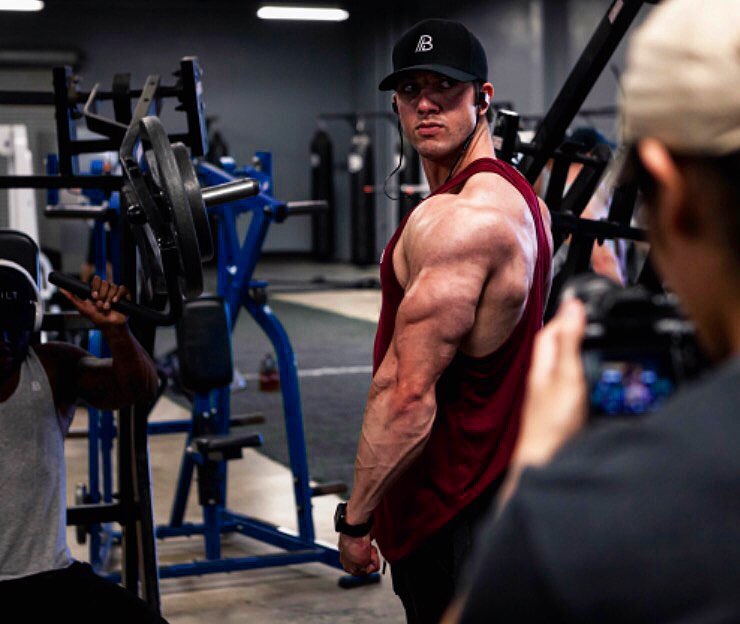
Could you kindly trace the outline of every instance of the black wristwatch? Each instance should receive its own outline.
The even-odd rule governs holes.
[[[365,537],[370,531],[373,524],[373,518],[371,514],[369,521],[362,524],[356,525],[352,525],[347,523],[345,518],[346,514],[347,503],[342,502],[338,504],[335,512],[334,521],[336,532],[344,534],[353,537]]]

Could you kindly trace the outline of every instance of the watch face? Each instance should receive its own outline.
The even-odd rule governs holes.
[[[339,503],[336,508],[334,516],[334,520],[335,530],[339,532],[339,525],[343,522],[346,508],[346,503]]]
[[[367,522],[359,525],[351,525],[346,522],[346,515],[347,503],[343,502],[338,505],[335,514],[335,531],[353,537],[363,537],[369,533],[372,527],[372,515]]]

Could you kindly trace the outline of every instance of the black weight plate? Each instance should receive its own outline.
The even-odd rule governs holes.
[[[203,292],[203,275],[200,249],[188,199],[170,143],[161,121],[157,117],[149,116],[141,119],[142,139],[145,134],[151,147],[162,185],[161,189],[164,193],[170,210],[170,215],[181,264],[183,289],[186,298],[196,298]]]
[[[149,225],[137,225],[131,224],[132,235],[139,253],[140,271],[140,281],[139,285],[140,303],[158,311],[164,310],[168,300],[168,290],[159,247]]]
[[[150,175],[155,187],[161,189],[163,185],[160,176],[157,164],[156,156],[151,148],[143,151],[143,157],[147,164],[146,170]]]
[[[181,143],[174,143],[172,147],[191,209],[202,261],[206,261],[212,259],[214,252],[213,240],[207,212],[203,199],[200,185],[185,145]]]

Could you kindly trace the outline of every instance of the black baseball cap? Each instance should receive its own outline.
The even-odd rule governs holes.
[[[407,72],[418,70],[432,71],[462,82],[469,82],[475,80],[487,81],[488,70],[486,53],[478,39],[461,23],[442,19],[427,19],[418,23],[405,33],[394,46],[392,58],[393,64],[393,72],[384,78],[379,85],[380,90],[386,91],[395,89],[400,77]]]

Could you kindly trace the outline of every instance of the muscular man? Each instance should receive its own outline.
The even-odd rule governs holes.
[[[354,488],[347,506],[340,505],[336,518],[342,562],[348,572],[361,576],[379,569],[379,556],[371,542],[374,536],[384,557],[391,563],[394,589],[403,602],[409,622],[437,622],[453,593],[461,567],[471,547],[471,526],[485,508],[506,470],[518,429],[520,407],[533,337],[540,326],[550,281],[551,246],[545,209],[519,172],[496,159],[486,115],[493,95],[493,86],[487,79],[487,60],[481,44],[461,23],[428,19],[411,28],[396,44],[393,54],[394,71],[380,83],[381,90],[394,90],[393,101],[404,134],[419,153],[432,193],[401,224],[386,248],[381,261],[382,307],[374,350],[374,373],[357,452]]]
[[[649,240],[657,271],[680,299],[715,367],[700,381],[680,389],[663,407],[640,422],[613,422],[596,427],[585,426],[587,396],[580,350],[585,325],[583,305],[571,299],[538,337],[520,435],[505,489],[510,497],[498,519],[488,524],[461,617],[462,622],[516,621],[541,622],[740,622],[740,285],[740,1],[664,0],[650,15],[631,42],[623,85],[622,113],[624,141],[631,149],[631,166],[643,191]]]
[[[3,610],[24,621],[125,622],[165,622],[133,593],[96,575],[88,564],[73,561],[66,543],[66,500],[64,450],[63,443],[79,399],[101,409],[115,409],[138,402],[150,400],[155,396],[158,382],[154,364],[127,328],[125,316],[111,309],[111,303],[127,295],[126,289],[96,277],[92,281],[92,299],[83,301],[65,292],[77,309],[101,330],[111,351],[112,359],[99,359],[71,344],[51,343],[30,347],[31,332],[23,318],[29,307],[17,298],[3,296],[0,320],[0,528],[0,601]],[[0,288],[3,292],[18,292],[17,287],[3,282]]]

